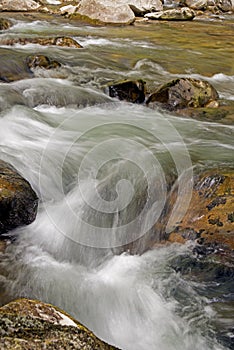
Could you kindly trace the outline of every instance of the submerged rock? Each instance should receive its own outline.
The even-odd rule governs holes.
[[[232,249],[234,249],[234,172],[232,169],[226,170],[217,169],[208,171],[195,177],[194,182],[194,186],[190,203],[187,212],[180,223],[179,221],[169,236],[169,241],[183,243],[190,239],[198,239],[203,243],[214,243],[220,246]],[[173,206],[175,193],[172,193],[168,203],[169,207]]]
[[[28,181],[25,180],[16,170],[16,169],[9,164],[1,160],[0,161],[0,235],[1,235],[19,226],[27,225],[34,221],[36,216],[37,211],[38,199],[36,194],[31,187]]]
[[[83,48],[82,47],[77,41],[72,38],[63,36],[63,37],[42,38],[38,37],[30,38],[21,38],[5,39],[1,39],[0,42],[1,45],[12,45],[19,44],[24,45],[32,43],[33,44],[37,44],[45,46],[49,45],[53,45],[65,47],[79,48]]]
[[[26,63],[29,69],[31,70],[37,68],[37,67],[47,69],[51,69],[61,67],[61,65],[58,61],[52,60],[46,56],[42,55],[38,54],[40,55],[31,55],[26,58]]]
[[[19,349],[61,349],[94,350],[115,350],[116,348],[107,344],[99,339],[85,327],[63,311],[52,305],[35,300],[24,299],[20,299],[0,307],[0,347],[8,350],[16,348]]]
[[[23,95],[19,92],[14,89],[13,89],[7,84],[1,84],[0,87],[0,112],[4,110],[8,109],[14,106],[15,105],[26,105],[27,102]]]
[[[162,105],[162,107],[172,110],[181,109],[189,107],[197,108],[198,107],[204,107],[212,101],[218,100],[218,94],[214,87],[206,81],[189,78],[179,78],[169,82],[161,87],[155,92],[151,94],[146,102],[147,106],[153,103],[158,103]]]
[[[22,80],[15,83],[14,86],[24,97],[26,101],[26,105],[33,108],[39,105],[53,105],[59,107],[67,106],[78,107],[83,107],[106,103],[110,103],[114,101],[102,92],[88,88],[77,86],[67,84],[60,80],[56,79],[51,79],[46,81],[46,84],[44,78],[36,78],[32,79]]]
[[[12,22],[9,20],[4,18],[0,18],[0,30],[4,30],[8,29],[12,26]]]
[[[225,103],[224,105],[217,106],[215,103],[216,101],[212,101],[213,103],[212,103],[205,107],[193,108],[189,108],[177,110],[176,113],[181,116],[188,117],[194,119],[211,122],[216,122],[228,125],[233,125],[234,123],[234,102],[230,100],[230,104]]]
[[[0,66],[0,81],[3,82],[7,83],[18,80],[32,77],[32,74],[26,66],[25,61],[25,57],[24,53],[20,52],[14,52],[14,55],[12,55],[12,50],[7,48],[0,48],[1,65]],[[1,102],[5,104],[5,101]],[[2,109],[1,106],[0,104],[0,109]],[[1,97],[3,95],[0,95],[0,99]]]
[[[81,0],[78,6],[77,11],[75,15],[78,15],[83,18],[95,23],[111,24],[126,25],[133,23],[135,19],[134,13],[127,4],[121,4],[117,1],[103,0],[104,1],[92,0]]]
[[[15,1],[9,0],[1,0],[0,3],[0,10],[3,11],[28,11],[37,10],[41,5],[37,2],[33,0],[13,0]]]
[[[123,100],[134,103],[143,103],[145,99],[145,83],[141,80],[134,81],[130,81],[126,80],[128,81],[123,81],[118,83],[109,85],[109,93],[110,97],[116,97],[120,100]]]
[[[145,14],[145,17],[149,19],[156,20],[192,20],[195,16],[195,12],[191,9],[187,7],[182,7],[184,8],[170,9],[166,10],[157,12],[153,12]]]

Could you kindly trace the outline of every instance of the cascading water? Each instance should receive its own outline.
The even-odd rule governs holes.
[[[10,233],[17,238],[1,259],[1,283],[10,297],[26,296],[50,302],[64,309],[90,328],[101,338],[125,350],[183,350],[202,349],[206,350],[231,349],[231,322],[227,317],[225,326],[220,326],[222,319],[214,305],[218,295],[221,302],[231,306],[231,287],[213,280],[212,285],[203,281],[191,280],[174,268],[175,262],[193,258],[192,242],[182,247],[175,245],[160,247],[140,255],[131,255],[127,252],[120,254],[122,245],[127,245],[144,236],[158,219],[165,203],[168,175],[179,176],[185,188],[194,167],[208,164],[229,166],[233,160],[233,126],[176,117],[167,113],[140,106],[112,100],[103,92],[103,85],[109,81],[126,76],[144,78],[161,82],[176,75],[174,71],[170,72],[154,59],[156,51],[160,53],[162,60],[172,48],[163,44],[157,45],[152,40],[126,39],[123,29],[111,29],[109,36],[104,28],[62,26],[62,29],[44,22],[27,23],[17,22],[4,36],[39,33],[62,32],[74,35],[86,48],[80,51],[60,48],[44,48],[31,45],[9,48],[8,56],[22,57],[36,50],[54,57],[65,64],[59,71],[36,71],[37,78],[23,80],[0,86],[2,93],[0,128],[1,158],[13,164],[32,185],[40,197],[39,211],[36,221],[29,226],[18,229]],[[211,66],[209,80],[218,88],[221,95],[233,100],[234,77],[213,71]],[[146,33],[153,38],[150,28],[135,28],[138,36]],[[186,51],[188,60],[204,53],[190,49]],[[177,58],[182,54],[180,47],[174,47]],[[196,66],[195,77],[205,73]],[[188,75],[188,67],[183,71],[179,69],[178,74]],[[129,37],[135,35],[130,28]]]

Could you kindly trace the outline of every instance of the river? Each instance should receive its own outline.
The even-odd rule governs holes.
[[[196,271],[193,275],[178,267],[197,261],[193,253],[193,244],[161,246],[141,254],[120,253],[119,248],[143,236],[157,220],[165,202],[168,174],[189,175],[197,167],[218,166],[229,167],[233,162],[233,125],[210,121],[190,119],[155,109],[110,99],[105,93],[105,84],[124,79],[145,79],[150,89],[179,76],[193,77],[207,80],[217,89],[221,98],[231,103],[234,99],[234,49],[233,45],[234,19],[187,22],[169,22],[121,27],[91,27],[58,20],[28,20],[26,16],[24,20],[14,20],[14,26],[0,36],[6,38],[60,35],[73,36],[84,49],[71,49],[59,47],[44,47],[33,44],[0,47],[2,67],[22,63],[27,55],[39,53],[60,61],[64,65],[56,70],[38,70],[33,79],[29,77],[9,84],[1,83],[0,151],[2,159],[12,163],[31,184],[40,198],[37,220],[32,225],[14,230],[15,239],[1,259],[1,283],[10,298],[24,296],[52,303],[62,308],[75,317],[104,340],[125,350],[216,350],[233,349],[233,282],[227,278],[212,278],[212,272],[205,274]],[[142,190],[146,188],[151,199],[145,211],[141,212]]]

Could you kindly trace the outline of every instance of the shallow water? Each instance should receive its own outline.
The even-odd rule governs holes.
[[[223,280],[199,272],[186,270],[186,265],[193,261],[196,267],[201,259],[194,255],[192,242],[183,247],[174,245],[157,248],[141,255],[115,254],[122,245],[133,242],[144,235],[157,221],[165,203],[169,175],[178,176],[182,192],[191,190],[193,170],[214,166],[228,167],[233,164],[233,126],[184,118],[142,106],[111,100],[105,93],[105,83],[125,78],[143,78],[151,88],[178,76],[191,76],[206,79],[214,85],[223,99],[232,100],[234,84],[233,47],[230,43],[233,27],[233,21],[145,24],[121,28],[96,28],[72,24],[41,21],[30,23],[15,21],[14,27],[0,35],[4,37],[46,35],[71,35],[85,47],[79,50],[35,45],[1,47],[3,65],[12,62],[16,65],[16,71],[25,74],[24,60],[28,54],[42,53],[63,63],[61,69],[47,71],[37,70],[34,78],[26,71],[27,79],[0,85],[1,99],[0,140],[1,158],[13,164],[30,182],[40,198],[39,212],[36,221],[29,226],[13,231],[16,241],[7,250],[1,261],[2,286],[11,298],[22,296],[41,299],[61,307],[85,324],[101,338],[123,349],[148,350],[232,349],[233,300],[231,279],[225,275]],[[204,263],[213,264],[213,274],[219,266],[208,258]]]

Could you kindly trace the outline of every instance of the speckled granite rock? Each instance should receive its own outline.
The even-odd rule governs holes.
[[[20,299],[7,304],[0,308],[0,348],[5,350],[22,349],[27,350],[38,349],[58,349],[95,350],[115,350],[116,348],[107,344],[99,339],[85,327],[61,310],[54,306],[36,300]]]

